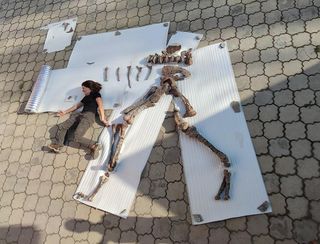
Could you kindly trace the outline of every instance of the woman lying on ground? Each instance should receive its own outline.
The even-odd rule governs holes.
[[[109,126],[109,124],[105,117],[104,109],[100,91],[102,87],[99,83],[91,80],[87,80],[82,83],[82,91],[85,95],[81,101],[73,106],[64,111],[58,111],[57,116],[61,117],[78,109],[83,107],[81,114],[75,113],[71,114],[70,118],[65,121],[57,126],[58,130],[50,145],[48,146],[53,152],[59,153],[63,145],[67,131],[70,127],[76,123],[78,124],[76,130],[75,129],[74,141],[87,148],[89,148],[90,152],[95,159],[99,153],[100,145],[97,143],[82,137],[86,132],[94,123],[97,112],[101,121],[105,126]]]

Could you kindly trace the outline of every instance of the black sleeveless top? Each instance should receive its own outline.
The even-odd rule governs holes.
[[[82,112],[90,112],[97,113],[97,111],[98,105],[96,101],[96,98],[101,97],[101,94],[98,92],[91,92],[90,94],[84,97],[81,101],[82,105],[83,103],[83,108]]]

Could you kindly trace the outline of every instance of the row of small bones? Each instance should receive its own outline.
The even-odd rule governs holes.
[[[131,89],[131,76],[132,66],[127,66],[127,75],[128,85]],[[108,75],[110,68],[106,66],[104,69],[104,75],[103,79],[106,83],[109,79],[109,75]],[[141,66],[136,66],[137,72],[136,76],[136,80],[137,82],[140,81],[140,75],[142,71],[143,67]],[[144,79],[144,80],[148,80],[151,74],[152,70],[152,65],[146,65],[146,68],[148,68],[148,71]],[[120,82],[120,67],[117,67],[115,71],[117,81]]]
[[[151,74],[152,70],[152,64],[178,63],[183,63],[187,65],[191,65],[193,63],[192,54],[192,49],[190,49],[186,51],[182,51],[180,55],[174,55],[174,52],[175,53],[181,49],[181,45],[179,44],[171,44],[160,54],[155,53],[154,55],[150,55],[147,59],[147,63],[149,63],[145,66],[148,68],[148,72],[144,80],[148,80]],[[131,77],[132,66],[127,66],[127,77],[128,85],[131,89],[131,81],[130,77]],[[136,66],[137,72],[136,77],[136,81],[140,81],[140,74],[142,71],[143,67],[141,66]],[[108,81],[108,75],[109,67],[106,66],[104,70],[104,81]],[[118,83],[120,80],[120,67],[117,67],[116,72],[116,76]]]
[[[117,164],[120,152],[128,126],[133,123],[136,116],[145,109],[155,106],[156,104],[165,93],[181,99],[184,104],[186,111],[183,118],[196,116],[196,113],[189,101],[178,89],[176,82],[190,76],[191,75],[189,71],[181,67],[175,66],[164,66],[162,69],[162,74],[160,86],[152,86],[146,94],[139,100],[127,108],[123,112],[123,118],[125,122],[121,124],[116,124],[112,125],[112,137],[110,158],[104,173],[99,179],[99,181],[96,187],[89,195],[85,195],[81,192],[76,193],[76,198],[82,198],[88,201],[92,201],[94,197],[102,186],[102,185],[108,181],[109,177],[109,172],[113,171]],[[229,159],[226,155],[214,146],[198,132],[195,126],[190,126],[181,116],[179,112],[175,109],[175,121],[178,129],[180,130],[188,136],[195,139],[209,148],[213,153],[217,155],[225,167],[230,167]],[[230,181],[231,173],[225,169],[224,172],[224,176],[220,187],[215,199],[217,200],[221,199],[221,194],[224,193],[224,200],[229,200]]]

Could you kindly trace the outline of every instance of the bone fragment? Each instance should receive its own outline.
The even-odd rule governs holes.
[[[131,66],[127,66],[127,75],[128,85],[130,89],[131,87],[130,75],[131,73]]]
[[[138,70],[137,73],[136,77],[136,81],[139,81],[141,70],[142,72],[142,67],[138,66],[136,66],[137,70]]]
[[[108,81],[108,67],[106,66],[104,70],[104,81]]]
[[[117,67],[116,72],[117,81],[119,82],[120,80],[120,75],[119,70],[120,72],[120,67]]]
[[[187,70],[181,67],[177,66],[173,66],[165,65],[162,69],[162,75],[165,77],[171,76],[171,77],[177,74],[179,74],[183,77],[180,78],[183,79],[191,76],[191,73]]]
[[[169,44],[171,45],[167,46],[166,51],[168,54],[172,54],[180,50],[181,49],[181,45],[176,43],[174,44]]]
[[[145,78],[145,80],[148,80],[151,74],[152,70],[152,65],[146,65],[148,69],[148,72]]]
[[[116,133],[118,133],[119,139],[117,142],[117,144],[115,140],[114,143],[116,143],[115,147],[115,149],[114,153],[110,158],[110,160],[108,164],[108,169],[111,173],[113,171],[117,164],[119,155],[122,147],[125,136],[126,128],[127,130],[128,125],[124,123],[125,124],[118,124],[116,127]]]

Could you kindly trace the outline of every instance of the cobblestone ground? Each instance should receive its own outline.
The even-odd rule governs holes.
[[[17,1],[0,0],[0,146],[0,235],[1,243],[136,243],[267,243],[306,243],[313,240],[319,240],[320,204],[320,175],[319,171],[320,149],[320,74],[319,55],[314,48],[320,44],[319,0],[216,0],[212,1],[124,0],[120,1],[90,0],[47,0]],[[76,36],[150,24],[165,21],[171,21],[171,32],[176,30],[203,33],[202,46],[226,40],[229,46],[232,62],[248,125],[273,208],[272,214],[239,218],[200,226],[191,226],[188,200],[178,144],[178,138],[173,125],[172,116],[168,115],[143,174],[137,195],[129,218],[124,220],[78,203],[71,198],[88,162],[81,150],[69,147],[58,155],[43,152],[42,147],[50,142],[50,128],[60,121],[51,114],[17,115],[20,104],[27,101],[34,81],[42,64],[48,63],[56,69],[66,66],[72,47],[60,52],[49,54],[42,53],[46,33],[39,30],[42,25],[78,15]],[[96,130],[89,135],[97,136],[100,130],[96,125]]]

